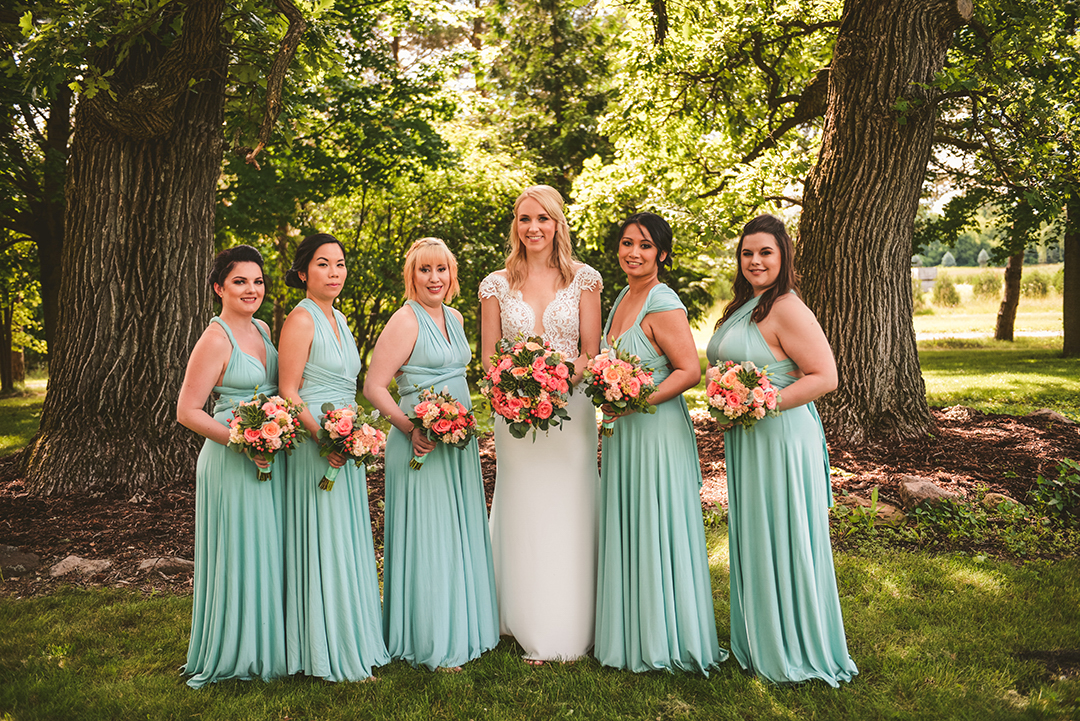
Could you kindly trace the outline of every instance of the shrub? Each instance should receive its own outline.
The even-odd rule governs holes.
[[[1054,275],[1052,279],[1052,287],[1056,290],[1058,294],[1064,294],[1064,267],[1061,267]]]
[[[941,265],[947,267],[952,267],[956,265],[956,260],[952,253],[947,250],[942,257],[941,261]]]
[[[1080,518],[1080,464],[1070,459],[1064,459],[1058,466],[1058,478],[1046,478],[1040,474],[1037,478],[1035,488],[1030,492],[1038,507],[1050,517],[1067,525]]]
[[[932,298],[935,305],[945,307],[954,307],[960,304],[960,295],[949,275],[939,274],[933,287]]]
[[[1050,288],[1053,287],[1053,282],[1051,277],[1047,273],[1038,270],[1034,270],[1023,274],[1021,281],[1021,292],[1022,296],[1033,298],[1043,298],[1048,296]]]
[[[991,271],[986,271],[973,277],[971,281],[973,291],[973,295],[977,298],[990,299],[996,299],[1001,296],[1003,284],[1003,278],[1002,274]]]

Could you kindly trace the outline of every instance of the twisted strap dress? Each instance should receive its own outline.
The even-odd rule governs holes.
[[[749,432],[737,426],[725,433],[725,458],[728,478],[731,646],[740,665],[775,683],[790,683],[819,678],[834,687],[859,673],[848,653],[832,557],[827,514],[832,501],[827,450],[822,426],[813,403],[783,410],[779,416],[762,418]],[[771,382],[780,390],[797,380],[789,373],[798,367],[789,358],[778,362],[750,315],[760,299],[756,297],[739,308],[714,334],[707,347],[708,360],[752,361],[760,368],[767,366]]]
[[[411,469],[412,446],[410,437],[393,427],[388,437],[385,458],[385,478],[384,631],[390,656],[432,669],[457,667],[499,644],[499,628],[487,511],[476,438],[462,450],[439,443],[424,457],[421,469]],[[446,306],[442,307],[448,338],[418,302],[408,301],[418,321],[418,336],[412,352],[397,379],[401,409],[412,418],[421,388],[446,391],[469,409],[471,402],[465,371],[472,354],[462,326]]]
[[[271,481],[258,482],[256,465],[245,456],[207,438],[197,460],[196,491],[195,565],[191,633],[185,671],[192,676],[186,683],[194,688],[225,679],[275,678],[286,674],[283,598],[282,495],[285,472],[283,455],[273,463]],[[214,419],[226,425],[237,403],[251,400],[257,391],[271,396],[277,392],[277,353],[265,330],[256,322],[266,350],[266,364],[241,350],[227,324],[216,316],[211,322],[221,325],[233,346],[221,385],[215,387]]]
[[[370,677],[373,668],[390,662],[383,638],[380,595],[370,520],[365,469],[348,462],[343,466],[331,491],[320,490],[318,485],[329,464],[319,453],[315,440],[301,444],[289,458],[285,528],[286,622],[289,674],[302,673],[332,681],[357,681]],[[359,354],[343,314],[334,310],[337,334],[315,301],[304,298],[293,312],[310,312],[314,323],[314,335],[299,394],[317,420],[321,418],[321,406],[328,401],[338,407],[356,403],[357,378],[360,368]]]

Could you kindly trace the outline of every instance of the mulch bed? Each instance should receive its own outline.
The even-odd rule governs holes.
[[[191,574],[166,576],[157,571],[141,575],[136,568],[142,560],[163,555],[193,559],[195,484],[181,484],[138,497],[78,497],[38,498],[29,496],[21,479],[0,483],[0,543],[39,555],[42,566],[35,572],[0,581],[0,595],[16,597],[46,593],[60,585],[110,586],[190,592]],[[1023,500],[1039,474],[1052,475],[1060,458],[1080,459],[1080,427],[1033,416],[990,415],[962,407],[933,410],[938,429],[930,440],[852,446],[830,439],[831,464],[844,472],[833,477],[833,489],[866,496],[875,485],[883,499],[897,502],[900,477],[918,475],[965,497],[971,497],[982,487]],[[706,414],[694,416],[703,476],[702,500],[705,509],[726,505],[723,438]],[[86,578],[49,578],[47,569],[68,555],[114,561],[111,570]],[[369,495],[377,549],[381,550],[383,483],[381,468],[369,473]],[[482,439],[480,453],[489,505],[494,488],[495,460],[493,439]]]

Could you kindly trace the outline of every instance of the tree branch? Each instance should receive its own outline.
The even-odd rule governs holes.
[[[245,157],[246,162],[259,168],[256,157],[269,141],[274,126],[283,108],[281,98],[286,74],[298,47],[303,33],[306,28],[306,22],[301,13],[291,0],[275,0],[275,7],[289,20],[289,28],[281,42],[267,78],[267,87],[266,106],[257,144]]]

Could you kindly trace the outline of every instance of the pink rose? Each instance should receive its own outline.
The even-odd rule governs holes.
[[[512,360],[508,357],[503,357],[500,361],[496,367],[499,371],[503,371],[507,370],[511,368],[513,364]]]
[[[772,410],[776,408],[777,402],[776,394],[775,390],[768,390],[770,391],[765,391],[764,396],[765,396],[764,400],[766,408]]]
[[[627,391],[632,398],[637,398],[639,394],[641,386],[636,378],[631,378],[626,381],[626,385]]]
[[[755,403],[760,404],[764,403],[765,399],[765,392],[759,387],[754,387],[751,393]]]
[[[244,440],[251,444],[261,441],[262,435],[259,429],[251,428],[244,429]]]
[[[569,377],[569,371],[566,365],[562,363],[560,363],[554,367],[554,372],[557,377],[561,379],[565,379]]]
[[[335,425],[334,429],[340,436],[347,436],[353,430],[353,417],[350,415],[345,415],[338,419]]]
[[[276,404],[272,402],[268,401],[266,403],[262,404],[261,409],[266,416],[273,416],[277,414],[278,408]]]
[[[276,421],[268,421],[261,426],[261,435],[266,438],[273,439],[280,437],[281,433],[281,428]]]
[[[554,408],[550,401],[540,401],[534,410],[534,414],[541,419],[547,419],[552,415]]]
[[[438,420],[433,424],[432,428],[437,434],[442,435],[452,431],[452,423],[448,420],[443,418]]]
[[[418,417],[426,415],[431,405],[429,401],[423,401],[414,406],[414,412]]]

